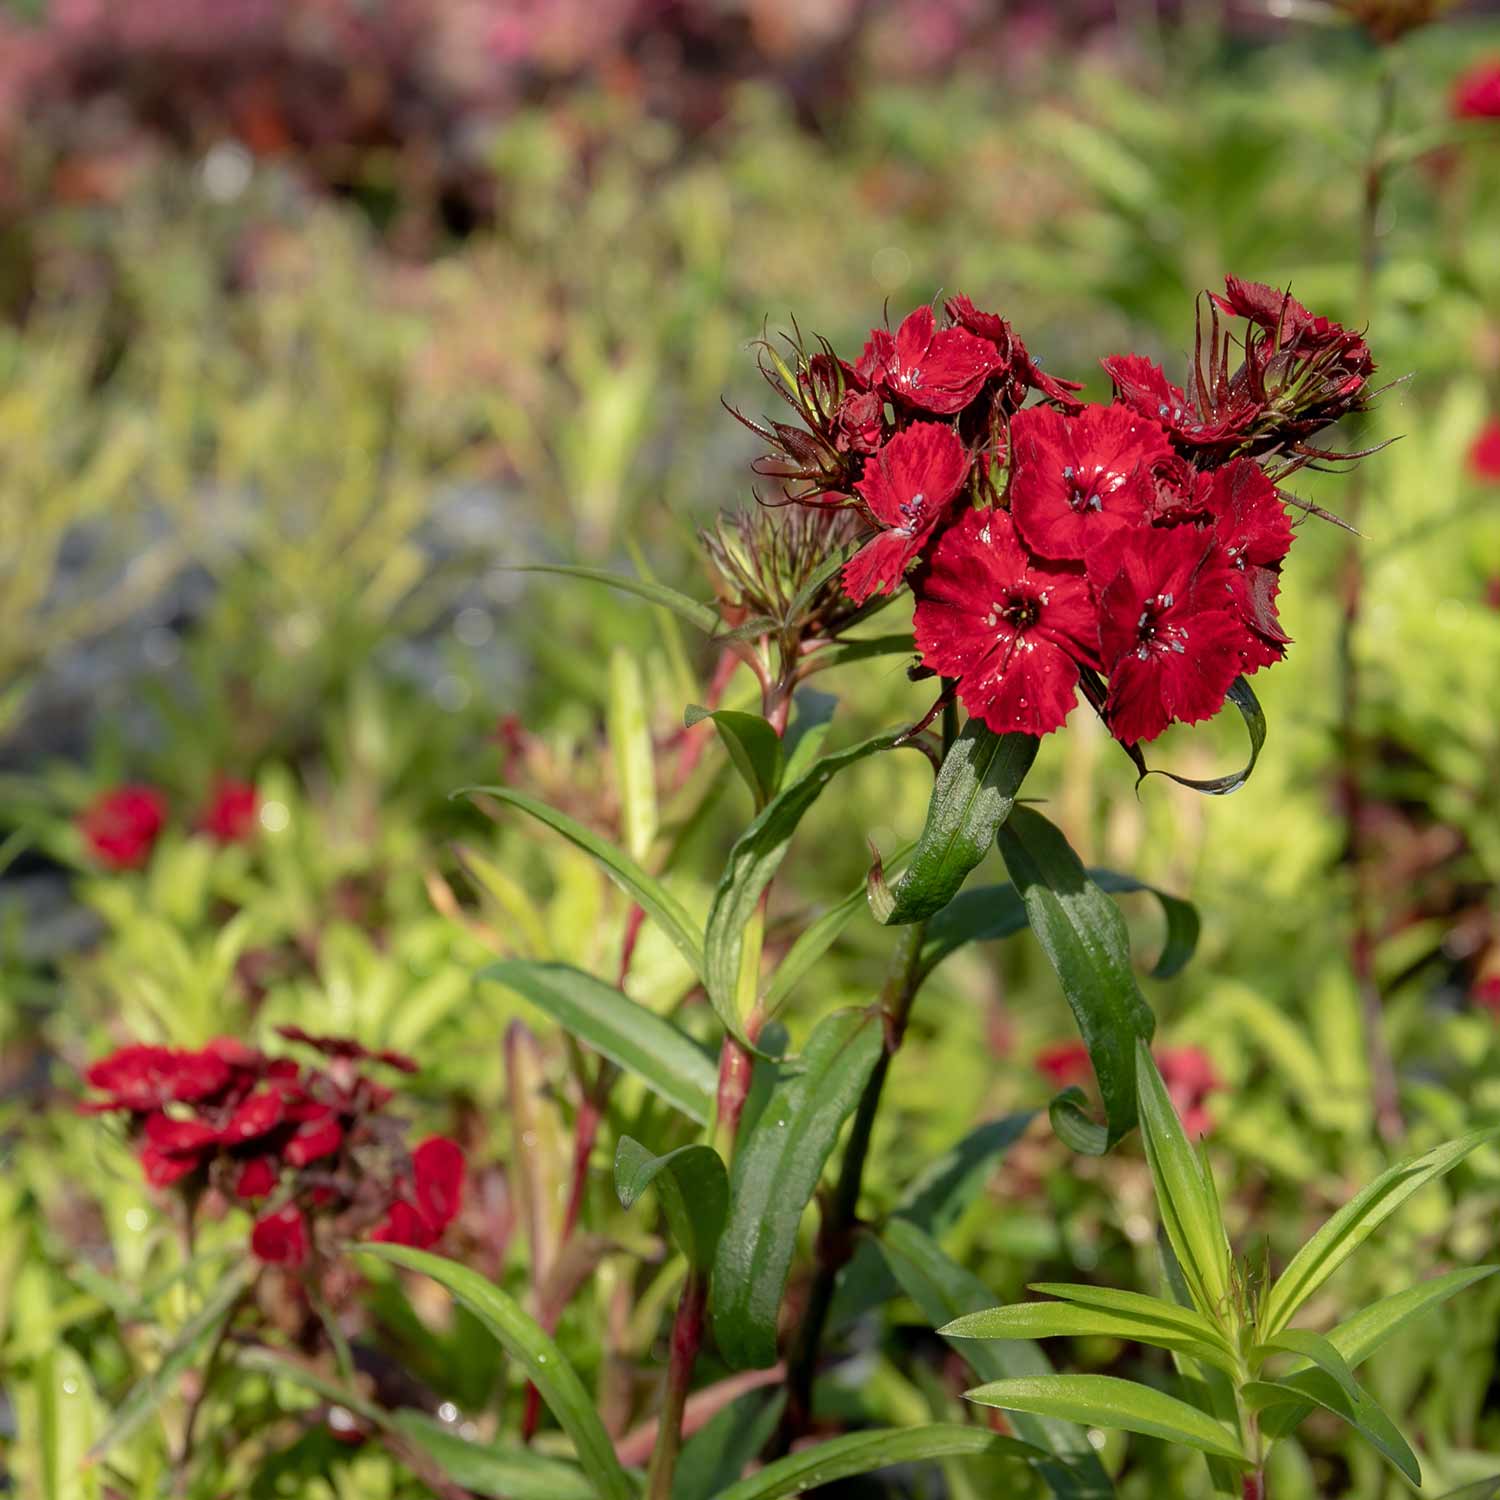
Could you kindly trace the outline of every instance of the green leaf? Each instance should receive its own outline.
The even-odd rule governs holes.
[[[1218,1325],[1192,1308],[1142,1293],[1082,1284],[1034,1283],[1029,1290],[1085,1307],[1162,1324],[1175,1330],[1182,1336],[1217,1348],[1225,1354],[1233,1356],[1234,1347]]]
[[[838,706],[837,696],[804,687],[796,692],[793,702],[793,714],[783,740],[785,763],[782,779],[783,784],[798,780],[818,757],[832,727],[832,720]]]
[[[996,1381],[965,1393],[968,1400],[1005,1410],[1061,1417],[1086,1425],[1131,1431],[1189,1446],[1209,1454],[1248,1465],[1236,1432],[1188,1403],[1147,1386],[1115,1377],[1099,1375],[1051,1375]]]
[[[866,882],[862,880],[848,894],[804,928],[777,965],[762,996],[762,1010],[768,1015],[774,1015],[799,981],[807,975],[854,917],[866,909]],[[891,863],[896,864],[910,853],[909,844],[892,856]]]
[[[836,1011],[823,1019],[810,1036],[796,1072],[782,1071],[759,1118],[747,1135],[743,1131],[734,1156],[729,1219],[721,1239],[711,1285],[711,1303],[716,1340],[731,1368],[770,1366],[776,1359],[776,1322],[801,1219],[845,1120],[852,1112],[884,1047],[883,1022],[877,1009]]]
[[[508,1353],[521,1366],[575,1446],[578,1460],[601,1500],[636,1500],[636,1490],[616,1457],[610,1439],[575,1371],[548,1334],[508,1296],[476,1271],[429,1252],[391,1244],[363,1244],[352,1248],[356,1254],[374,1257],[401,1268],[425,1274],[443,1286],[487,1328]]]
[[[481,1442],[465,1438],[423,1412],[407,1409],[394,1414],[394,1427],[429,1456],[454,1483],[476,1494],[508,1500],[594,1500],[595,1490],[588,1478],[575,1466],[539,1455],[523,1447]]]
[[[89,1451],[89,1461],[97,1461],[140,1428],[177,1389],[182,1376],[208,1350],[256,1273],[257,1267],[249,1261],[239,1261],[223,1274],[198,1312],[184,1325],[164,1354],[156,1369],[133,1387],[115,1413],[112,1422]]]
[[[704,976],[704,957],[701,938],[693,920],[673,895],[621,850],[565,814],[524,793],[502,786],[475,786],[462,789],[453,795],[488,796],[527,813],[597,859],[610,877],[636,901],[648,915],[660,925],[698,978]]]
[[[1034,1117],[1031,1111],[1020,1111],[977,1125],[921,1172],[904,1191],[892,1215],[912,1222],[939,1236],[957,1220],[982,1185],[997,1159],[1022,1137]]]
[[[783,748],[781,740],[768,721],[758,715],[728,709],[710,710],[694,705],[686,710],[685,723],[689,728],[707,718],[712,720],[730,759],[750,789],[757,811],[762,810],[779,787],[783,766]]]
[[[1218,1338],[1205,1339],[1185,1331],[1177,1322],[1133,1311],[1127,1312],[1064,1301],[1037,1301],[994,1307],[958,1318],[936,1331],[948,1338],[1007,1339],[1043,1339],[1051,1337],[1107,1337],[1152,1345],[1213,1362],[1232,1374],[1236,1369],[1235,1359]]]
[[[728,1176],[721,1157],[711,1147],[701,1144],[688,1145],[661,1156],[654,1155],[627,1134],[618,1141],[615,1164],[615,1184],[619,1200],[627,1211],[647,1188],[654,1184],[676,1243],[694,1269],[705,1270],[711,1267],[728,1210]]]
[[[875,1243],[900,1287],[935,1328],[991,1303],[993,1294],[973,1274],[953,1261],[916,1223],[893,1218]],[[1038,1469],[1058,1500],[1107,1500],[1116,1493],[1083,1427],[1057,1417],[1017,1412],[1010,1423],[1018,1437],[1057,1457],[1038,1461]],[[1052,1368],[1044,1352],[1034,1342],[949,1342],[981,1379],[994,1380],[1052,1374]]]
[[[782,1390],[758,1390],[747,1393],[718,1412],[684,1444],[673,1480],[672,1500],[716,1500],[726,1488],[739,1479],[746,1466],[762,1451],[775,1432],[786,1406],[786,1393]]]
[[[1370,1305],[1330,1331],[1326,1339],[1351,1367],[1356,1367],[1415,1318],[1500,1269],[1495,1266],[1482,1266],[1450,1272],[1389,1296]],[[1306,1403],[1276,1407],[1265,1414],[1262,1427],[1270,1438],[1282,1437],[1297,1427],[1311,1409]]]
[[[1135,1044],[1150,1039],[1155,1020],[1140,993],[1130,963],[1128,932],[1119,908],[1090,879],[1061,832],[1033,808],[1018,805],[999,831],[999,846],[1014,885],[1022,898],[1031,926],[1059,978],[1090,1055],[1106,1111],[1106,1146],[1120,1139],[1135,1124]],[[1099,1144],[1080,1134],[1078,1149]]]
[[[1258,1362],[1276,1352],[1292,1354],[1310,1361],[1338,1384],[1351,1402],[1358,1402],[1362,1394],[1351,1369],[1341,1353],[1327,1338],[1310,1330],[1289,1328],[1253,1347],[1251,1358]]]
[[[1439,1500],[1496,1500],[1500,1495],[1500,1474],[1450,1492],[1439,1498]]]
[[[1368,1393],[1356,1387],[1352,1397],[1340,1383],[1322,1370],[1313,1368],[1274,1381],[1254,1380],[1241,1385],[1241,1397],[1255,1410],[1275,1407],[1289,1399],[1309,1401],[1340,1417],[1416,1486],[1421,1486],[1421,1470],[1416,1458],[1406,1441],[1389,1417]]]
[[[1028,1459],[1035,1455],[1028,1445],[972,1426],[932,1424],[926,1426],[870,1430],[834,1438],[797,1452],[764,1467],[759,1472],[721,1491],[715,1500],[779,1500],[832,1484],[838,1480],[896,1465],[955,1456],[1001,1456]]]
[[[614,759],[627,851],[636,862],[645,858],[657,833],[658,817],[653,746],[645,689],[638,660],[622,647],[616,647],[610,658],[610,694],[607,726]]]
[[[1014,885],[1004,883],[962,892],[929,921],[924,938],[920,971],[923,976],[966,943],[1002,940],[1028,927],[1027,911]],[[1178,973],[1195,953],[1201,929],[1197,910],[1191,903],[1120,872],[1103,868],[1090,868],[1086,875],[1103,891],[1110,894],[1149,893],[1159,900],[1166,922],[1166,937],[1159,957],[1151,972],[1152,978],[1167,979]]]
[[[708,918],[704,952],[704,979],[712,1004],[727,1028],[743,1042],[743,1019],[737,1011],[737,993],[743,949],[743,934],[755,915],[761,895],[773,877],[802,818],[837,773],[876,752],[892,748],[907,730],[896,728],[849,748],[817,759],[798,776],[789,763],[784,786],[736,841],[716,891]]]
[[[1333,1216],[1300,1249],[1268,1293],[1260,1321],[1261,1338],[1268,1338],[1281,1331],[1307,1299],[1370,1234],[1414,1193],[1454,1168],[1475,1148],[1500,1134],[1500,1127],[1489,1127],[1461,1137],[1389,1168]]]
[[[666,608],[705,634],[713,636],[720,632],[721,622],[718,612],[708,605],[697,601],[656,582],[581,566],[533,564],[515,567],[512,571],[548,573],[598,583],[642,598]]]
[[[15,1404],[13,1441],[7,1443],[7,1480],[20,1485],[16,1494],[35,1494],[42,1500],[97,1500],[101,1493],[100,1472],[92,1467],[94,1451],[88,1447],[101,1415],[90,1372],[82,1356],[68,1342],[58,1341],[36,1356],[25,1380],[18,1380],[8,1371],[8,1391]]]
[[[995,734],[980,720],[971,718],[943,761],[929,804],[925,824],[908,868],[894,887],[887,887],[877,865],[870,875],[869,903],[876,919],[886,925],[901,925],[923,920],[941,910],[956,896],[969,873],[980,863],[1013,807],[1021,784],[1036,757],[1039,741],[1026,734]]]
[[[872,637],[845,639],[818,651],[808,659],[802,670],[808,674],[828,670],[855,662],[891,655],[915,655],[915,644],[911,632],[905,632]]]
[[[1251,748],[1249,760],[1240,771],[1215,778],[1201,780],[1185,777],[1156,768],[1147,768],[1137,747],[1128,747],[1141,773],[1140,780],[1151,774],[1162,775],[1183,786],[1211,795],[1224,795],[1236,791],[1248,781],[1253,772],[1265,740],[1267,727],[1264,714],[1248,681],[1242,676],[1236,678],[1227,693],[1227,698],[1240,712],[1248,731]]]
[[[643,1080],[657,1095],[697,1123],[706,1124],[712,1116],[717,1087],[716,1067],[694,1042],[661,1017],[643,1007],[619,989],[567,964],[508,958],[485,967],[476,977],[505,984],[548,1014],[569,1032],[618,1066]]]
[[[1190,1145],[1146,1042],[1137,1041],[1137,1089],[1142,1138],[1155,1189],[1162,1224],[1199,1313],[1210,1316],[1224,1304],[1228,1291],[1231,1254],[1216,1194],[1206,1167]]]

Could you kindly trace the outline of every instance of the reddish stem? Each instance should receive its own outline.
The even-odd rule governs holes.
[[[708,1283],[705,1274],[695,1269],[690,1271],[684,1286],[672,1329],[669,1365],[662,1414],[648,1474],[646,1500],[670,1500],[675,1469],[682,1442],[683,1419],[695,1363],[703,1338]]]
[[[1242,1492],[1243,1500],[1266,1500],[1267,1493],[1263,1471],[1258,1470],[1247,1474],[1243,1477]]]

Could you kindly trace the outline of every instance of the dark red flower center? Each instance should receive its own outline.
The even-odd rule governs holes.
[[[1103,465],[1095,464],[1090,469],[1075,468],[1071,464],[1062,469],[1062,476],[1069,486],[1068,501],[1074,511],[1088,509],[1097,511],[1102,509],[1104,497],[1120,487],[1127,476],[1110,470]]]
[[[995,603],[992,607],[991,624],[997,624],[1004,620],[1018,635],[1038,623],[1041,616],[1042,600],[1033,594],[1017,590],[1009,593],[1003,601]]]
[[[1164,617],[1174,606],[1174,594],[1161,593],[1146,600],[1138,619],[1136,656],[1141,660],[1147,660],[1152,651],[1163,654],[1170,652],[1185,654],[1188,632],[1180,626],[1166,621]]]

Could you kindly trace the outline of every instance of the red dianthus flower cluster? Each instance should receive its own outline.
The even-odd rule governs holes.
[[[77,818],[78,829],[92,856],[107,869],[118,871],[140,868],[145,864],[168,821],[168,801],[162,790],[147,784],[125,784],[101,793]],[[198,829],[220,844],[243,843],[253,837],[259,802],[254,784],[223,776],[216,780],[197,821]]]
[[[124,1112],[147,1182],[158,1189],[176,1185],[198,1192],[211,1187],[257,1208],[250,1248],[262,1261],[298,1266],[311,1254],[314,1221],[329,1222],[338,1236],[369,1233],[374,1239],[424,1247],[434,1244],[459,1210],[464,1176],[464,1154],[454,1141],[433,1136],[407,1152],[403,1123],[386,1112],[394,1091],[368,1077],[360,1065],[377,1063],[409,1074],[417,1065],[398,1052],[371,1052],[350,1039],[312,1036],[296,1027],[282,1027],[280,1035],[319,1051],[323,1064],[309,1067],[290,1057],[272,1057],[231,1038],[218,1038],[197,1051],[136,1044],[118,1050],[89,1067],[85,1081],[103,1097],[83,1103],[85,1113]]]
[[[1276,616],[1277,577],[1294,535],[1277,481],[1314,458],[1353,458],[1310,447],[1311,436],[1365,403],[1373,362],[1363,337],[1311,312],[1283,291],[1229,277],[1224,295],[1211,295],[1189,391],[1173,384],[1153,362],[1132,354],[1102,361],[1116,388],[1112,404],[1083,404],[1074,385],[1044,374],[1005,320],[960,296],[947,299],[941,323],[929,306],[916,309],[893,332],[875,329],[857,361],[847,363],[827,345],[770,374],[802,425],[748,423],[773,448],[754,468],[781,481],[787,503],[855,507],[869,531],[843,569],[843,588],[859,604],[910,583],[916,597],[915,640],[924,668],[954,680],[965,707],[994,731],[1045,734],[1060,728],[1081,689],[1127,746],[1156,737],[1173,721],[1193,723],[1217,713],[1235,679],[1281,659],[1289,639]],[[1245,322],[1237,339],[1221,327],[1221,314]]]

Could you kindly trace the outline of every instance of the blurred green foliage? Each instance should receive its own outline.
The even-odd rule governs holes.
[[[187,1305],[170,1227],[121,1144],[66,1101],[91,1056],[127,1038],[268,1037],[284,1021],[419,1055],[418,1105],[478,1163],[459,1254],[524,1297],[556,1245],[580,1062],[519,1000],[472,977],[494,955],[557,956],[608,974],[628,920],[624,897],[563,841],[489,819],[454,790],[504,776],[617,837],[621,803],[609,746],[613,650],[640,664],[668,835],[686,807],[666,772],[711,664],[655,610],[551,576],[506,571],[542,559],[642,567],[701,598],[692,528],[749,496],[747,436],[717,403],[762,409],[747,340],[793,314],[842,345],[935,292],[1002,307],[1050,369],[1104,388],[1090,351],[1139,347],[1179,374],[1192,344],[1193,295],[1228,271],[1287,284],[1316,310],[1358,317],[1354,232],[1379,57],[1342,34],[1312,30],[1229,56],[1189,28],[1124,66],[1039,62],[1032,92],[961,75],[944,86],[873,86],[821,137],[800,130],[765,90],[746,88],[709,139],[687,140],[607,94],[519,115],[490,143],[501,211],[494,226],[422,265],[383,252],[352,209],[305,199],[274,166],[230,204],[203,198],[187,170],[166,169],[111,210],[61,208],[28,230],[42,287],[24,323],[0,335],[0,713],[12,731],[60,691],[91,729],[83,762],[12,753],[0,793],[10,833],[2,855],[27,882],[63,870],[83,918],[59,942],[20,880],[4,898],[5,1174],[0,1186],[0,1368],[19,1423],[1,1440],[24,1494],[103,1495],[105,1478],[74,1463]],[[1358,657],[1372,822],[1366,842],[1385,1025],[1413,1152],[1500,1116],[1500,1025],[1469,996],[1482,974],[1500,973],[1500,492],[1467,469],[1466,451],[1500,397],[1500,140],[1432,151],[1446,87],[1478,34],[1465,28],[1419,33],[1399,51],[1398,157],[1381,231],[1369,336],[1389,390],[1357,442],[1400,438],[1351,479],[1307,475],[1306,495],[1335,510],[1361,485],[1367,604]],[[1199,956],[1153,995],[1163,1036],[1203,1046],[1225,1088],[1211,1101],[1230,1237],[1281,1256],[1390,1158],[1374,1127],[1359,1001],[1348,967],[1351,873],[1339,808],[1336,645],[1345,536],[1309,519],[1284,580],[1282,616],[1298,640],[1258,688],[1272,729],[1250,787],[1209,802],[1134,773],[1086,712],[1047,743],[1033,784],[1089,860],[1192,896],[1206,919]],[[871,1218],[979,1120],[1040,1105],[1049,1091],[1031,1061],[1066,1018],[1042,959],[1026,941],[955,956],[914,1019],[876,1134],[865,1209]],[[947,1227],[943,1247],[1001,1297],[1013,1301],[1029,1280],[1155,1287],[1149,1176],[1130,1145],[1102,1161],[1073,1157],[1038,1123]],[[1500,1288],[1487,1284],[1382,1350],[1367,1377],[1425,1457],[1432,1494],[1487,1477],[1500,1450]],[[592,1174],[584,1222],[598,1242],[558,1340],[603,1392],[606,1420],[618,1431],[646,1416],[674,1270],[660,1248],[641,1282],[642,1225],[619,1211],[602,1169]],[[770,915],[770,942],[859,885],[868,839],[888,853],[920,826],[922,765],[880,757],[809,815]],[[1500,1152],[1418,1197],[1366,1258],[1318,1295],[1320,1317],[1495,1255]],[[514,1429],[522,1386],[464,1319],[409,1305],[382,1282],[370,1334],[487,1433]],[[959,1419],[961,1383],[896,1302],[858,1361],[834,1369],[820,1407],[850,1423]],[[310,1497],[417,1493],[376,1449],[349,1448],[285,1418],[235,1449],[225,1437],[222,1485],[235,1493]],[[71,818],[102,787],[152,780],[174,803],[173,827],[139,874],[92,869]],[[1276,1499],[1406,1493],[1332,1424],[1278,1450]],[[795,1036],[836,1006],[868,999],[889,939],[857,919],[835,947],[830,979],[795,993],[786,1018]],[[170,579],[201,581],[168,649],[65,693],[70,665],[106,633],[162,643],[148,610]],[[915,716],[915,697],[890,660],[840,669],[826,682],[850,734]],[[1201,1464],[1146,1439],[1104,1449],[1125,1497],[1204,1494]],[[219,847],[190,830],[214,773],[255,779],[261,826],[250,844]],[[672,947],[648,923],[627,988],[664,1011],[687,989]],[[108,1467],[113,1494],[152,1495],[171,1451],[152,1426],[120,1448]],[[1188,775],[1238,764],[1234,726],[1174,733],[1163,757]],[[689,830],[671,870],[674,889],[705,911],[715,823]],[[1075,1367],[1151,1376],[1163,1363],[1137,1346],[1080,1343]],[[247,1376],[214,1431],[253,1429],[273,1400],[270,1376]],[[211,1282],[211,1255],[244,1237],[232,1209],[198,1245],[194,1276]],[[1150,958],[1160,920],[1146,898],[1126,898],[1139,952]],[[618,1090],[610,1128],[636,1134],[650,1101]],[[743,801],[716,746],[695,775]],[[947,1466],[953,1500],[983,1494],[982,1469]],[[847,807],[881,808],[881,824],[853,828]]]

